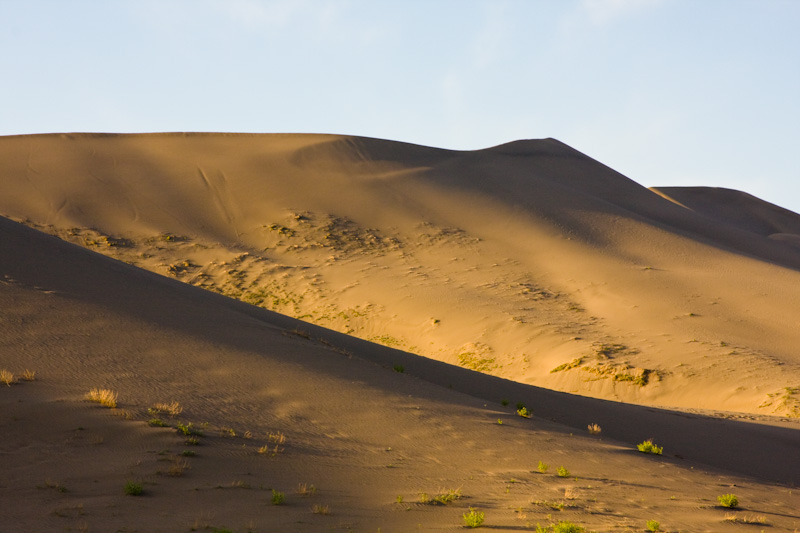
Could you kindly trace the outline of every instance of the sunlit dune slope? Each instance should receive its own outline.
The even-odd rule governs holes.
[[[746,509],[733,517],[768,525],[773,531],[792,531],[800,519],[796,512],[798,465],[788,459],[798,445],[798,430],[792,426],[673,412],[559,393],[505,380],[370,343],[195,288],[101,256],[0,217],[0,368],[19,374],[25,369],[34,370],[37,378],[0,385],[0,523],[12,531],[94,530],[164,531],[219,530],[249,531],[346,529],[364,531],[461,530],[463,514],[473,507],[486,514],[486,526],[500,530],[530,530],[566,519],[596,531],[638,530],[650,518],[673,530],[720,531],[740,527],[716,501],[717,495],[734,491]],[[82,399],[95,386],[119,393],[117,407],[110,410]],[[638,453],[634,445],[648,437],[664,448],[662,456]],[[182,410],[171,415],[152,407],[175,401]],[[127,483],[139,484],[144,492],[139,498],[124,494]],[[515,415],[517,401],[528,405],[533,417]],[[586,432],[588,422],[603,426],[598,436]],[[272,505],[275,490],[285,496],[284,505]],[[431,499],[448,493],[456,499],[446,504]]]
[[[663,189],[659,195],[556,140],[519,141],[479,151],[457,152],[382,140],[328,135],[157,134],[140,135],[73,134],[6,137],[0,140],[0,177],[4,189],[0,213],[124,261],[279,312],[372,341],[524,383],[608,399],[647,404],[797,416],[800,378],[800,327],[800,249],[792,244],[791,213],[780,219],[778,235],[749,229],[765,211],[764,204],[743,206],[735,223],[733,210],[703,210]]]

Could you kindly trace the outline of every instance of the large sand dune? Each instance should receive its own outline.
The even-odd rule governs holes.
[[[735,204],[718,193],[665,189],[657,194],[555,140],[521,141],[475,152],[455,152],[381,140],[325,135],[224,135],[220,134],[90,135],[9,136],[0,140],[3,188],[0,213],[139,266],[323,326],[450,363],[557,390],[645,404],[784,415],[800,415],[796,388],[800,382],[800,316],[800,249],[792,243],[800,217],[755,199]]]
[[[474,152],[454,152],[379,140],[317,135],[49,135],[0,138],[0,214],[128,263],[114,261],[0,218],[0,369],[37,371],[37,380],[0,386],[2,530],[183,531],[228,527],[236,531],[393,531],[457,529],[469,505],[486,511],[486,526],[513,531],[570,519],[601,531],[641,531],[647,519],[658,519],[668,531],[734,531],[746,520],[785,532],[798,528],[798,409],[798,250],[792,242],[798,216],[744,195],[738,219],[716,191],[648,190],[555,140],[525,141]],[[184,410],[162,428],[147,426],[149,405],[178,399]],[[82,399],[91,386],[118,390],[120,406],[110,411]],[[464,497],[448,505],[419,504],[419,493],[460,488]],[[173,427],[190,421],[204,430],[198,447],[188,446]],[[729,515],[715,504],[717,494],[737,493],[744,508]],[[649,437],[666,447],[662,457],[636,453],[635,444]],[[143,483],[145,496],[126,496],[121,489],[128,479]],[[271,488],[287,492],[287,506],[271,506]],[[238,299],[245,303],[140,270],[137,266]],[[517,401],[531,407],[533,419],[514,415]],[[295,494],[302,482],[316,487],[315,494]],[[589,422],[602,425],[600,437],[587,434]],[[535,471],[539,460],[551,463],[547,475]],[[257,453],[263,445],[279,446],[279,453]],[[561,464],[572,472],[563,479],[553,473]]]

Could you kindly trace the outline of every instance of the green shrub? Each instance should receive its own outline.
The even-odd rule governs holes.
[[[184,435],[189,436],[202,436],[202,431],[198,430],[199,429],[194,428],[193,423],[184,424],[178,423],[176,427],[178,431]]]
[[[650,439],[649,439],[637,445],[637,449],[641,452],[645,453],[658,454],[658,455],[662,454],[663,448],[658,446]]]
[[[398,373],[404,373],[404,366],[399,364],[397,364],[393,366],[393,370]]]
[[[160,427],[165,427],[168,425],[160,419],[158,418],[153,418],[148,421],[149,426]]]
[[[717,497],[718,500],[721,506],[728,508],[735,508],[739,505],[738,498],[733,494],[725,494]]]
[[[561,521],[557,524],[553,525],[553,533],[585,533],[585,528],[568,521]]]
[[[538,463],[537,470],[541,473],[546,473],[549,468],[549,465],[540,460]]]
[[[143,491],[142,484],[130,481],[128,481],[124,487],[124,491],[126,495],[137,496],[141,495]]]
[[[469,512],[462,515],[465,527],[473,528],[477,528],[481,526],[485,519],[485,513],[480,511],[475,510],[474,508],[470,507]]]
[[[646,525],[647,529],[652,532],[658,532],[660,529],[660,524],[658,521],[652,520],[647,520]]]
[[[282,492],[277,491],[274,489],[272,489],[272,496],[271,501],[273,505],[281,505],[285,503],[285,494]]]
[[[530,418],[533,414],[524,406],[520,408],[516,412],[518,416],[526,418]]]
[[[557,471],[557,475],[560,477],[565,478],[570,476],[570,472],[563,466],[560,466]]]

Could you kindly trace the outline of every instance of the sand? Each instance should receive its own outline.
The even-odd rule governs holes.
[[[793,530],[800,527],[796,490],[800,472],[798,318],[800,216],[737,191],[691,188],[647,189],[556,140],[523,141],[472,152],[455,152],[388,141],[329,135],[158,134],[138,135],[71,134],[0,137],[0,277],[0,369],[36,371],[36,379],[0,386],[1,521],[13,530],[170,531],[229,529],[236,531],[394,531],[459,529],[469,506],[487,513],[485,527],[522,531],[568,519],[597,531],[640,531],[653,519],[666,531]],[[110,410],[83,399],[92,386],[119,392],[119,406]],[[157,415],[167,427],[150,426],[152,405],[175,400],[184,408],[177,416]],[[446,505],[420,504],[421,496],[459,489],[462,497]],[[636,444],[650,437],[665,449],[661,456],[636,452]],[[743,510],[718,507],[716,496],[736,492]],[[194,446],[175,428],[190,422],[203,433]],[[125,495],[128,481],[143,485],[143,496]],[[271,505],[273,489],[285,493],[285,505]],[[532,418],[516,416],[518,401],[532,411]],[[602,426],[600,435],[588,434],[590,422]],[[536,471],[540,460],[552,465],[546,474]],[[562,479],[554,471],[563,464],[571,473]]]

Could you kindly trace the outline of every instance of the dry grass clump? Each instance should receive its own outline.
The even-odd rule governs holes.
[[[0,369],[0,382],[2,382],[9,386],[16,381],[13,373],[5,369]]]
[[[760,515],[756,515],[750,516],[744,515],[740,516],[735,513],[726,513],[724,520],[731,523],[754,524],[767,525],[767,521],[766,516]]]
[[[258,449],[258,454],[266,454],[274,456],[284,451],[286,439],[285,433],[280,432],[268,434],[268,443]]]
[[[423,492],[419,494],[419,502],[424,504],[441,505],[446,505],[462,497],[461,487],[456,489],[440,489],[437,494],[432,496]]]
[[[330,509],[328,505],[315,504],[312,508],[312,512],[315,514],[325,515],[329,515],[330,513]]]
[[[117,399],[118,395],[116,392],[109,389],[101,389],[93,388],[86,394],[85,398],[90,401],[100,404],[109,408],[115,408],[117,405]]]
[[[156,415],[165,414],[171,417],[175,417],[183,412],[183,407],[177,401],[173,401],[169,403],[157,403],[152,406],[148,409],[148,413],[155,416]]]
[[[594,423],[587,425],[587,428],[590,434],[596,435],[601,433],[602,429],[601,428],[598,424]]]
[[[316,487],[312,484],[304,483],[300,483],[298,486],[297,493],[298,495],[306,497],[314,495],[316,492]]]

